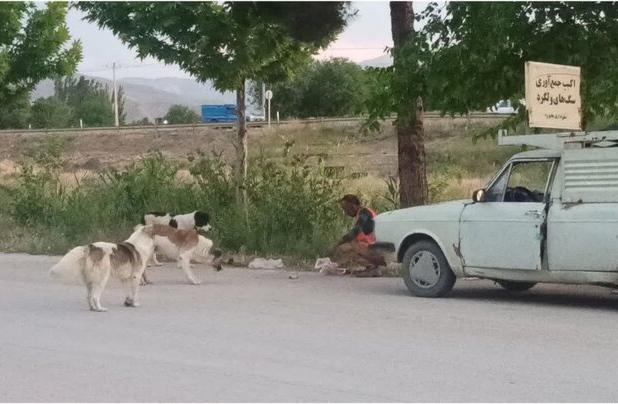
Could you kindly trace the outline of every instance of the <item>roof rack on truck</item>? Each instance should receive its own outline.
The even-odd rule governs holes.
[[[498,131],[498,145],[523,145],[555,150],[572,149],[576,149],[592,147],[609,147],[618,146],[618,131],[614,130],[610,131],[580,132],[566,132],[547,134],[521,135],[508,135],[506,130],[503,129]]]

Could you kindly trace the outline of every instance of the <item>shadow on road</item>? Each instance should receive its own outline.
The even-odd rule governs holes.
[[[618,312],[618,294],[611,294],[611,289],[602,287],[583,285],[540,284],[525,292],[509,292],[490,281],[480,280],[473,281],[458,281],[451,292],[444,299],[449,299],[495,303],[508,303],[542,306],[556,306],[585,308]],[[365,291],[371,294],[397,296],[408,298],[412,300],[416,299],[431,300],[430,298],[423,298],[412,296],[404,285],[402,279],[395,286],[391,283],[378,283],[372,284],[368,281],[365,285]]]
[[[511,302],[521,304],[532,305],[563,306],[568,307],[587,308],[598,310],[618,311],[618,295],[610,294],[610,289],[606,288],[588,286],[584,287],[564,285],[549,285],[537,286],[529,291],[521,292],[510,292],[489,284],[469,287],[455,287],[447,297],[451,299],[474,300],[487,300],[493,302]]]

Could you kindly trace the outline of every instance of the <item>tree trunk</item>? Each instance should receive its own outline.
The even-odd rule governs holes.
[[[420,94],[409,94],[408,102],[402,102],[397,108],[397,120],[396,129],[398,141],[398,165],[400,200],[400,208],[426,204],[428,197],[428,190],[426,174],[426,164],[424,140],[423,111],[423,102]],[[390,2],[391,22],[391,28],[394,45],[393,54],[395,70],[393,74],[405,74],[405,68],[415,68],[411,66],[402,66],[398,64],[399,52],[405,43],[415,37],[413,28],[414,14],[411,2]]]
[[[236,103],[238,126],[236,148],[237,155],[236,160],[236,171],[235,175],[236,187],[236,198],[237,202],[244,207],[245,211],[247,210],[247,197],[246,188],[247,166],[248,147],[247,142],[246,114],[245,95],[245,82],[243,79],[236,91]]]

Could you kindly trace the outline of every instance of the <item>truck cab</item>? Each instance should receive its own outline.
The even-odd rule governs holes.
[[[232,123],[237,121],[236,106],[233,104],[224,104],[222,105],[202,105],[201,107],[202,123]]]
[[[501,131],[498,138],[499,144],[532,146],[538,149],[513,155],[483,189],[474,192],[471,199],[405,209],[383,213],[376,218],[376,235],[379,242],[392,244],[402,265],[403,278],[412,293],[419,296],[435,297],[445,295],[459,277],[475,277],[494,280],[504,288],[517,291],[527,289],[540,282],[587,284],[614,286],[618,283],[618,149],[618,131],[580,134],[568,133],[541,135],[507,136]]]

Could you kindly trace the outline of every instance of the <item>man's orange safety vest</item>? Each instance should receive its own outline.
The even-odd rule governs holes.
[[[356,237],[356,241],[361,244],[368,245],[366,246],[372,245],[376,243],[375,233],[373,232],[366,234],[361,230]],[[357,213],[355,219],[355,223],[358,221],[361,209],[365,209],[371,213],[373,220],[376,216],[376,213],[371,209],[366,207],[360,209]]]

